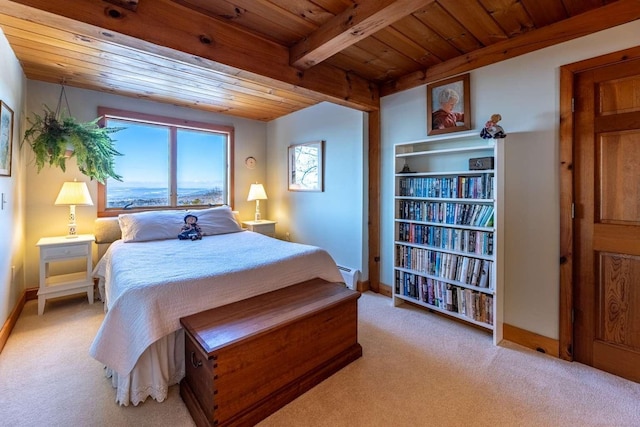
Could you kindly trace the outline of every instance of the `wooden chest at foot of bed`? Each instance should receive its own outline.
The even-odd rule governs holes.
[[[357,340],[357,300],[360,294],[340,284],[315,279],[180,319],[185,331],[186,375],[180,385],[181,395],[197,426],[254,425],[362,355],[362,349]]]

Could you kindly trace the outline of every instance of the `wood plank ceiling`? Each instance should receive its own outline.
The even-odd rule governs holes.
[[[640,0],[235,0],[0,0],[0,25],[29,79],[38,80],[151,100],[263,121],[269,121],[324,100],[366,111],[377,110],[381,96],[434,81],[640,18]]]

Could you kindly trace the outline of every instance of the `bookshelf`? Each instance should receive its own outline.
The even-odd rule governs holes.
[[[483,139],[474,131],[394,144],[395,181],[393,300],[395,306],[409,302],[483,328],[492,333],[495,345],[502,340],[503,306],[503,276],[502,219],[504,186],[503,173],[504,139]],[[493,157],[493,164],[490,169],[470,170],[470,159]]]

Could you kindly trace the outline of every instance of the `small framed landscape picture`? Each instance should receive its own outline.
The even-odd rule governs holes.
[[[470,77],[469,73],[427,85],[427,117],[428,135],[435,135],[453,132],[471,130],[470,92]]]
[[[323,192],[323,141],[308,142],[310,143],[295,144],[288,147],[288,189],[291,191],[310,191]]]
[[[4,102],[0,101],[0,176],[11,176],[12,146],[13,114],[13,112]]]

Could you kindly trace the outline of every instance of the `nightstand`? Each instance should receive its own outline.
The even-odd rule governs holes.
[[[272,237],[275,237],[275,226],[277,223],[276,221],[264,220],[258,221],[242,221],[242,223],[248,230]]]
[[[96,238],[92,235],[84,234],[73,238],[61,237],[44,237],[37,242],[40,252],[38,303],[38,315],[43,315],[46,299],[86,292],[91,305],[94,301],[93,295],[94,283],[91,276],[92,270],[92,244]],[[51,276],[49,274],[49,264],[56,262],[67,261],[76,259],[86,259],[85,267],[82,271]]]

